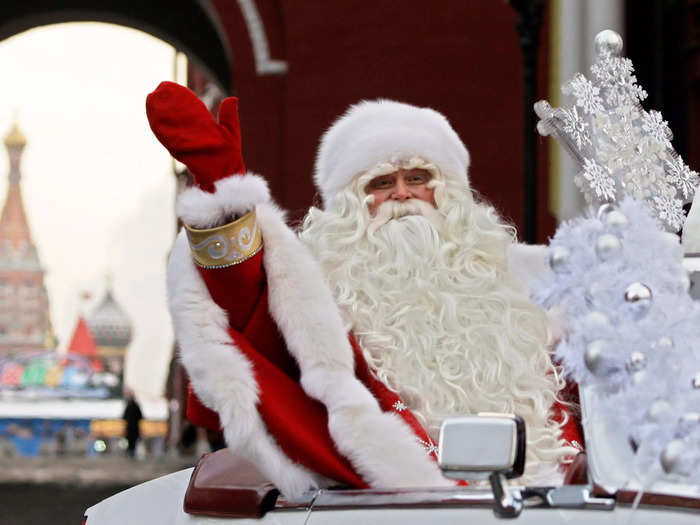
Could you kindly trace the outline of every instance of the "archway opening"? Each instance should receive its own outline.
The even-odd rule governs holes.
[[[138,30],[102,23],[66,23],[31,29],[0,42],[0,70],[6,81],[0,84],[0,132],[6,137],[15,125],[26,140],[19,167],[22,204],[48,292],[51,319],[60,352],[64,353],[74,334],[79,314],[89,316],[110,288],[132,324],[133,336],[127,354],[125,383],[143,396],[157,399],[163,392],[172,346],[172,332],[165,302],[165,261],[175,233],[173,205],[176,183],[170,157],[150,133],[144,110],[145,96],[162,80],[173,79],[185,70],[181,56],[173,46]],[[0,197],[5,201],[11,177],[7,148],[0,153]],[[106,283],[106,275],[111,275],[111,286]]]

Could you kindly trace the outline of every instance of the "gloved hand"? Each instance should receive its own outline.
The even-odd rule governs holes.
[[[187,166],[194,179],[194,185],[182,191],[177,197],[176,214],[188,226],[198,229],[208,229],[229,223],[253,210],[256,205],[271,201],[267,182],[262,177],[246,172],[242,155],[238,111],[238,98],[228,97],[220,104],[217,121],[203,102],[189,89],[175,83],[166,81],[161,83],[146,99],[146,110],[150,126],[157,138],[175,158]]]
[[[243,163],[238,113],[238,99],[234,97],[226,98],[220,105],[217,122],[206,106],[190,89],[172,82],[164,81],[147,97],[146,108],[148,119],[152,130],[158,139],[175,158],[187,166],[194,176],[196,184],[203,190],[213,192],[215,182],[233,174],[242,174],[246,171]]]

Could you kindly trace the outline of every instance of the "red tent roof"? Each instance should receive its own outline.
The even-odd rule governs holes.
[[[77,325],[74,331],[72,338],[68,347],[68,352],[82,355],[88,357],[97,357],[97,347],[93,336],[87,325],[85,319],[81,316],[79,316]]]

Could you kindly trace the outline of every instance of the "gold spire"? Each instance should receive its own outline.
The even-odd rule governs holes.
[[[22,147],[26,145],[26,139],[24,135],[20,130],[18,125],[16,121],[15,121],[9,133],[5,136],[4,143],[6,147]]]

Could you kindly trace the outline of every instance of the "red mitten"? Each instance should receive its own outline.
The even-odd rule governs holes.
[[[150,126],[157,138],[175,158],[186,165],[192,173],[198,186],[205,191],[214,192],[214,182],[233,174],[246,173],[242,157],[240,129],[237,109],[238,99],[231,96],[222,102],[219,111],[219,124],[214,118],[206,106],[190,89],[172,82],[164,81],[146,99],[146,110]]]

